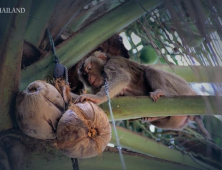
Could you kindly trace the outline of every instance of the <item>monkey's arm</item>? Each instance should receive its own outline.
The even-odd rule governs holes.
[[[118,68],[118,70],[115,66],[115,70],[113,69],[105,69],[105,70],[107,74],[107,81],[109,89],[109,94],[111,98],[116,96],[118,94],[125,88],[127,87],[130,82],[131,78],[129,73],[125,70],[121,68]],[[103,98],[103,99],[101,103],[106,101],[107,99],[105,91],[105,86],[102,86],[102,87],[98,93],[95,95],[100,96]]]
[[[109,89],[109,93],[111,98],[115,96],[119,93],[120,93],[122,89],[128,85],[130,81],[130,74],[123,69],[116,66],[112,67],[113,66],[108,67],[108,66],[103,70],[106,72],[107,76],[107,81]],[[80,97],[75,101],[78,102],[83,102],[84,100],[88,100],[93,102],[97,104],[100,104],[108,100],[105,92],[105,89],[104,84],[100,89],[95,95],[91,94],[86,94],[80,95]]]
[[[71,92],[70,93],[70,94],[72,98],[72,100],[76,101],[75,100],[80,96]]]
[[[157,101],[160,97],[161,96],[167,95],[165,94],[168,93],[166,89],[168,89],[164,86],[166,86],[166,84],[164,80],[164,76],[162,72],[162,75],[160,71],[155,69],[151,67],[147,67],[145,70],[145,81],[150,87],[152,91],[151,93],[150,91],[150,96],[153,100],[154,102],[158,102]]]

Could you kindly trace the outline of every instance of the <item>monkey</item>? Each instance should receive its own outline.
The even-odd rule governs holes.
[[[125,58],[129,58],[130,57],[127,50],[124,45],[122,37],[118,34],[115,34],[107,40],[105,41],[101,44],[94,50],[85,56],[79,61],[71,68],[68,71],[68,76],[71,89],[72,92],[76,94],[80,94],[82,91],[84,87],[82,82],[80,80],[79,82],[78,71],[79,64],[88,57],[94,52],[96,51],[100,51],[106,53],[108,53],[115,56],[120,56]]]
[[[93,102],[96,104],[101,104],[107,100],[104,84],[105,77],[108,83],[110,96],[111,98],[117,96],[121,95],[126,96],[150,96],[155,103],[161,96],[180,95],[198,95],[192,89],[186,81],[180,77],[170,73],[160,70],[156,69],[151,66],[143,65],[135,62],[131,60],[116,56],[111,56],[102,52],[96,51],[89,57],[82,62],[78,70],[79,79],[83,82],[84,86],[91,89],[91,94],[83,94],[78,97],[75,102],[83,102],[84,100],[88,100]],[[144,119],[157,127],[169,130],[181,130],[187,125],[189,120],[194,120],[194,116],[168,116],[164,117],[149,117]]]
[[[84,84],[85,87],[91,88],[93,94],[84,94],[79,96],[77,102],[81,102],[86,99],[91,101],[97,104],[100,104],[106,101],[106,96],[104,88],[104,77],[101,73],[106,72],[110,93],[110,97],[113,97],[119,94],[126,96],[140,96],[149,95],[156,103],[160,96],[181,95],[197,95],[192,89],[186,81],[178,76],[161,70],[154,69],[153,67],[140,64],[122,57],[114,56],[110,56],[98,51],[96,51],[81,64],[78,70],[78,74],[80,79]]]

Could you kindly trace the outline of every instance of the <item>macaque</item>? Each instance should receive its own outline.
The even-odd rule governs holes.
[[[123,42],[122,37],[118,34],[116,34],[111,37],[98,46],[95,50],[91,52],[84,57],[71,68],[69,69],[68,74],[71,91],[76,94],[80,94],[82,91],[84,87],[83,88],[83,83],[79,80],[78,71],[79,65],[88,57],[94,52],[97,51],[102,51],[102,52],[111,54],[113,56],[120,56],[128,59],[130,57],[127,50],[124,45]]]
[[[91,94],[83,94],[79,96],[76,100],[76,102],[83,102],[84,100],[88,100],[93,102],[97,104],[101,104],[107,100],[104,84],[104,71],[107,77],[107,81],[109,88],[110,98],[120,95],[127,96],[150,96],[155,103],[161,96],[180,95],[196,95],[196,94],[185,80],[177,76],[167,72],[161,70],[155,69],[150,66],[146,66],[124,58],[116,56],[109,56],[102,52],[96,51],[81,64],[78,71],[79,76],[80,80],[84,83],[84,86],[91,88]],[[164,129],[179,130],[183,129],[187,124],[189,120],[193,120],[195,116],[169,116],[165,117],[155,117],[143,118],[147,121],[159,127]]]

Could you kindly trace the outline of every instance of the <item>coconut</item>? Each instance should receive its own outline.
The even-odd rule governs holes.
[[[57,137],[58,147],[66,156],[74,158],[88,158],[96,156],[104,150],[111,139],[111,130],[108,118],[102,109],[96,105],[91,102],[85,102],[83,103],[72,104],[69,108],[63,115],[58,124],[57,131]]]
[[[56,138],[56,130],[58,122],[65,110],[65,105],[64,101],[62,97],[55,87],[43,81],[36,81],[30,84],[29,84],[27,88],[23,91],[18,94],[16,101],[16,116],[17,122],[21,130],[27,135],[35,138],[42,139],[52,139]]]

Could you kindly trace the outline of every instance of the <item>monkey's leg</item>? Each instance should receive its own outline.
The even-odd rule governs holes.
[[[155,90],[154,92],[150,92],[150,97],[154,100],[152,101],[157,102],[157,100],[161,97],[159,96],[164,96],[165,94],[163,90],[159,89]]]
[[[151,122],[150,123],[157,120],[167,117],[168,116],[162,116],[160,117],[147,117],[141,118],[141,122],[143,123],[147,122]]]
[[[210,134],[204,126],[203,122],[200,116],[195,116],[194,119],[196,122],[201,132],[206,138],[206,139],[211,140],[212,140],[211,135]]]

